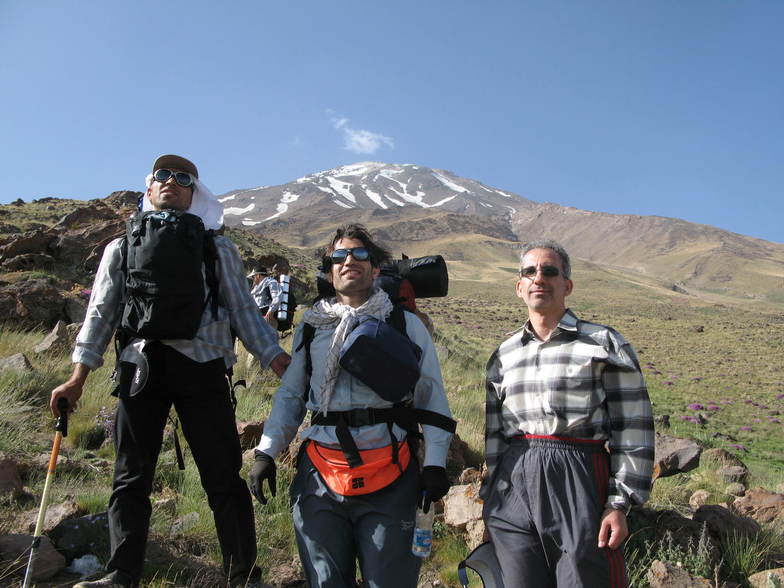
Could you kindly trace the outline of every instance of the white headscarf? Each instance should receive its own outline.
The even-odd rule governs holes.
[[[194,181],[192,201],[190,207],[186,212],[200,217],[204,224],[206,230],[218,230],[223,224],[223,217],[224,209],[223,205],[211,191],[197,178],[192,176]],[[144,211],[153,210],[155,209],[145,193],[142,209]],[[153,183],[153,174],[148,174],[145,181],[148,190]]]

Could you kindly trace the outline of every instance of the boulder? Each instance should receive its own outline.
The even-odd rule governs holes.
[[[72,498],[61,503],[49,505],[46,511],[42,532],[47,533],[64,521],[81,515],[83,512]],[[19,515],[16,520],[16,527],[20,530],[27,533],[34,533],[39,511],[38,507],[35,509],[26,511]]]
[[[49,253],[48,246],[57,236],[57,231],[50,229],[35,229],[15,238],[0,248],[0,263],[20,255],[34,253],[45,254]]]
[[[746,486],[738,482],[734,482],[727,485],[725,489],[725,493],[729,495],[738,497],[744,495],[746,491]]]
[[[444,499],[444,523],[459,529],[465,529],[469,522],[481,519],[483,502],[479,496],[479,483],[460,485],[452,486]]]
[[[776,580],[778,580],[780,586],[784,586],[784,567],[771,569],[756,573],[748,578],[748,582],[751,588],[772,588],[777,586]]]
[[[656,433],[655,440],[655,453],[653,478],[665,477],[692,470],[698,466],[702,449],[696,442],[691,439],[677,438]]]
[[[458,484],[469,484],[477,482],[481,482],[482,476],[482,472],[475,468],[468,468],[463,470],[460,474],[458,478]]]
[[[58,320],[54,327],[38,344],[33,347],[33,351],[38,354],[42,353],[63,351],[69,348],[71,344],[65,322]]]
[[[732,505],[732,510],[740,515],[752,518],[758,522],[763,524],[784,521],[784,494],[769,491],[763,488],[759,487],[747,491],[744,496],[737,498]]]
[[[739,532],[750,535],[760,532],[760,525],[752,519],[735,514],[728,509],[718,505],[708,505],[707,504],[699,507],[693,516],[692,520],[696,522],[704,522],[712,536],[717,539]]]
[[[469,521],[466,526],[466,543],[469,551],[471,551],[480,545],[483,541],[485,529],[484,521],[481,519]]]
[[[35,278],[4,286],[0,290],[0,322],[21,322],[27,324],[36,324],[53,325],[63,317],[64,300],[57,288],[51,284],[49,279]]]
[[[70,324],[67,326],[69,327],[74,323],[79,323],[83,322],[86,314],[87,306],[87,301],[78,296],[69,295],[65,297],[65,304],[64,313]],[[72,341],[71,331],[69,328],[69,341]]]
[[[50,532],[49,536],[58,549],[68,560],[88,554],[95,554],[103,561],[107,560],[109,556],[108,516],[106,512],[83,516],[62,521]]]
[[[703,462],[707,461],[716,463],[722,466],[736,466],[745,467],[745,465],[737,456],[722,448],[710,448],[703,451],[701,458]]]
[[[20,495],[23,491],[23,486],[17,462],[13,458],[0,454],[0,496],[10,495],[15,497]]]
[[[721,480],[726,483],[740,483],[742,484],[746,482],[749,473],[746,466],[728,465],[719,468],[716,473]]]
[[[707,579],[693,576],[681,567],[670,562],[654,560],[651,565],[647,573],[646,578],[649,583],[650,588],[710,588],[714,585]]]
[[[710,496],[710,494],[707,490],[699,489],[693,493],[689,500],[689,504],[692,509],[696,510],[707,503]]]
[[[18,534],[0,535],[0,561],[11,562],[10,566],[3,565],[3,575],[10,573],[23,577],[29,560],[29,553],[34,537],[30,535]],[[32,572],[32,579],[36,581],[46,580],[54,576],[65,567],[66,561],[62,554],[57,551],[48,537],[42,535],[37,549]]]
[[[22,353],[18,353],[4,358],[0,358],[0,372],[7,370],[10,370],[22,372],[32,372],[33,368],[26,356]]]
[[[53,257],[49,255],[41,253],[26,253],[4,260],[0,266],[4,271],[30,271],[38,268],[45,269],[49,269],[53,266],[55,261]]]
[[[670,429],[670,415],[664,414],[662,415],[658,415],[654,417],[654,424],[656,429]]]

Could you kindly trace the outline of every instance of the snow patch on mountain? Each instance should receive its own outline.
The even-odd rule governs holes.
[[[368,187],[368,186],[363,184],[361,187],[370,200],[372,201],[382,208],[387,209],[388,207],[383,201],[382,195],[372,191]]]
[[[350,184],[346,184],[345,182],[341,181],[327,175],[326,179],[332,189],[339,194],[354,204],[356,204],[356,198],[350,191]]]
[[[224,209],[224,216],[229,215],[238,215],[245,214],[251,211],[255,208],[255,203],[250,203],[249,205],[243,208],[228,208]]]
[[[444,176],[436,172],[432,172],[432,175],[440,182],[448,188],[456,192],[460,193],[465,192],[469,192],[469,190],[453,182]]]

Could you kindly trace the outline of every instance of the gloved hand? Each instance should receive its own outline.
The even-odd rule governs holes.
[[[270,492],[272,496],[276,496],[276,466],[272,457],[256,449],[255,454],[255,462],[251,468],[249,475],[250,488],[251,492],[261,504],[266,505],[267,500],[263,492],[262,484],[265,479],[268,481]]]
[[[419,506],[425,513],[429,512],[431,503],[440,500],[449,490],[451,483],[447,477],[445,468],[438,466],[425,466],[423,469],[421,479],[422,492],[420,496]]]

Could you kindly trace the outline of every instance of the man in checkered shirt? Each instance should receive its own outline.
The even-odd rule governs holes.
[[[485,523],[499,562],[506,588],[518,586],[619,587],[628,586],[621,545],[628,535],[626,517],[632,505],[644,503],[650,493],[654,446],[654,435],[651,405],[635,352],[629,343],[613,328],[580,320],[566,307],[565,299],[573,290],[569,257],[561,245],[549,239],[526,244],[521,254],[520,276],[515,293],[528,305],[529,321],[499,346],[488,361],[486,379],[486,459],[489,473],[482,490]]]

